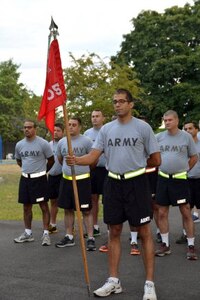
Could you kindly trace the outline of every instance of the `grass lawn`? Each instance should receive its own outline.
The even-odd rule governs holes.
[[[18,165],[14,164],[0,164],[0,220],[23,220],[23,205],[18,203],[17,198],[18,200],[18,185],[20,177],[20,168]],[[36,220],[41,220],[41,209],[40,211],[39,205],[33,205],[33,219]],[[60,209],[59,210],[57,218],[59,220],[63,220],[63,211],[64,210]],[[102,216],[102,205],[100,205],[100,219]]]

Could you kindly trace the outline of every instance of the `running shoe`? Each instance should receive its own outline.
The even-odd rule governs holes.
[[[31,242],[34,241],[33,235],[31,233],[30,235],[25,232],[23,233],[18,237],[14,239],[14,242],[17,243]]]
[[[52,226],[50,223],[48,230],[50,234],[55,233],[59,232],[58,231],[56,226]]]
[[[144,286],[144,291],[143,300],[157,300],[157,296],[156,295],[154,283],[150,282],[146,282]]]
[[[93,232],[93,236],[96,237],[101,235],[100,230],[101,229],[95,229],[94,227]],[[88,238],[88,234],[86,233],[84,233],[84,238]]]
[[[68,236],[65,236],[61,241],[55,244],[55,246],[59,248],[70,247],[75,245],[74,239],[70,240]]]
[[[141,254],[139,249],[138,244],[134,243],[131,244],[131,249],[130,254],[133,255],[140,255]]]
[[[108,248],[108,244],[106,241],[106,243],[101,246],[100,245],[99,251],[102,252],[107,253],[109,249]]]
[[[160,233],[159,231],[156,235],[156,242],[158,243],[162,243],[162,238]]]
[[[87,246],[86,250],[89,251],[96,251],[95,239],[91,238],[87,240]]]
[[[119,280],[118,279],[118,283],[114,282],[112,279],[108,278],[106,282],[102,287],[98,289],[93,292],[95,296],[101,297],[105,297],[108,296],[113,293],[116,294],[118,294],[122,292],[122,288]]]
[[[187,244],[187,236],[184,234],[183,234],[176,240],[176,244]]]
[[[195,249],[193,245],[189,245],[191,246],[188,246],[187,255],[187,259],[190,260],[197,260],[198,258],[195,252]]]
[[[199,217],[193,214],[192,213],[192,218],[194,223],[199,223],[200,221]]]
[[[96,229],[94,228],[93,232],[93,236],[96,237],[101,235],[99,227],[98,229]]]
[[[171,251],[169,246],[167,247],[165,243],[161,243],[159,249],[156,250],[155,253],[156,256],[163,257],[163,256],[171,254]]]
[[[42,246],[50,246],[51,245],[51,241],[49,235],[47,234],[43,234],[42,239]]]

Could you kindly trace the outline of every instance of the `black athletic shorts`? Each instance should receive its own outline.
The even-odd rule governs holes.
[[[62,177],[60,184],[60,187],[58,201],[58,206],[61,208],[68,209],[72,209],[76,210],[76,208],[74,198],[74,194],[73,189],[72,180],[68,180]],[[79,200],[80,210],[82,211],[86,211],[91,209],[92,208],[91,195],[91,182],[90,178],[85,178],[87,179],[76,180],[77,185]]]
[[[48,194],[50,199],[57,199],[59,194],[59,190],[61,178],[62,178],[62,174],[60,174],[55,176],[49,175],[48,176]]]
[[[158,178],[157,188],[156,193],[156,203],[162,206],[170,206],[168,205],[177,206],[190,202],[190,194],[189,183],[187,179],[179,179],[165,178],[159,175]]]
[[[105,180],[104,189],[103,199],[104,207],[104,222],[109,225],[114,225],[121,224],[128,220],[130,225],[135,226],[140,226],[150,222],[152,215],[152,206],[151,195],[148,178],[146,174],[144,174],[130,179],[124,180],[118,180],[111,178],[107,176]]]
[[[190,190],[190,194],[191,198],[190,201],[190,206],[192,209],[195,205],[197,209],[200,209],[200,178],[193,178],[195,179],[190,178],[188,179]]]
[[[103,194],[103,191],[104,181],[107,174],[108,173],[105,167],[96,167],[95,169],[91,171],[91,178],[92,194],[96,194],[101,195]]]
[[[48,189],[47,176],[46,175],[36,178],[28,178],[21,176],[19,186],[18,202],[20,203],[27,204],[38,204],[43,201],[48,201]]]

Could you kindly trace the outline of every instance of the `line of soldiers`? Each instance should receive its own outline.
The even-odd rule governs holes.
[[[56,218],[58,206],[64,209],[64,221],[66,233],[63,239],[56,243],[56,247],[61,248],[75,245],[74,234],[74,215],[75,209],[72,180],[71,166],[74,166],[79,194],[80,208],[82,212],[87,236],[86,247],[88,251],[96,250],[95,239],[100,233],[98,222],[98,207],[99,195],[103,194],[103,212],[104,222],[108,225],[109,236],[107,252],[109,257],[109,277],[101,288],[94,291],[94,296],[105,297],[113,293],[122,293],[122,287],[119,279],[120,245],[120,237],[124,222],[129,221],[131,230],[139,233],[143,250],[143,258],[146,275],[143,300],[157,300],[154,282],[154,255],[161,257],[171,253],[169,238],[169,232],[168,215],[170,206],[178,206],[182,215],[185,238],[188,244],[186,256],[188,260],[197,260],[194,245],[194,226],[190,209],[195,205],[200,209],[199,184],[200,177],[199,152],[199,142],[195,137],[198,130],[192,121],[184,125],[185,131],[178,129],[179,120],[177,113],[172,110],[167,111],[162,118],[167,129],[155,136],[152,129],[148,123],[132,116],[132,110],[134,106],[134,99],[129,91],[125,89],[117,89],[113,96],[113,105],[117,118],[103,126],[104,117],[101,111],[97,110],[92,112],[92,127],[81,136],[81,121],[79,117],[70,118],[69,124],[73,153],[72,157],[68,153],[67,139],[63,135],[64,130],[61,124],[55,124],[54,141],[49,143],[36,135],[36,123],[27,119],[24,124],[24,130],[25,138],[17,143],[15,154],[16,160],[22,171],[19,187],[19,203],[23,203],[25,232],[13,241],[17,243],[30,242],[34,240],[31,227],[32,219],[32,205],[38,203],[42,211],[44,229],[42,239],[42,245],[47,246],[51,244],[49,233],[57,232]],[[160,233],[161,242],[159,247],[155,252],[150,223],[154,214]],[[158,170],[156,192],[150,189],[148,170],[154,170]],[[51,224],[48,203],[49,197],[51,201]],[[156,194],[156,199],[152,206],[152,194]],[[46,174],[49,170],[48,180]]]

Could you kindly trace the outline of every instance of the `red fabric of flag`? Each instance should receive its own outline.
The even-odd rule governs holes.
[[[45,117],[45,122],[47,127],[53,136],[54,129],[55,117],[55,109],[59,106],[64,104],[66,100],[66,90],[65,90],[63,74],[60,56],[58,41],[56,39],[52,41],[50,46],[47,67],[46,82],[39,113],[38,114],[38,119],[40,120]]]

